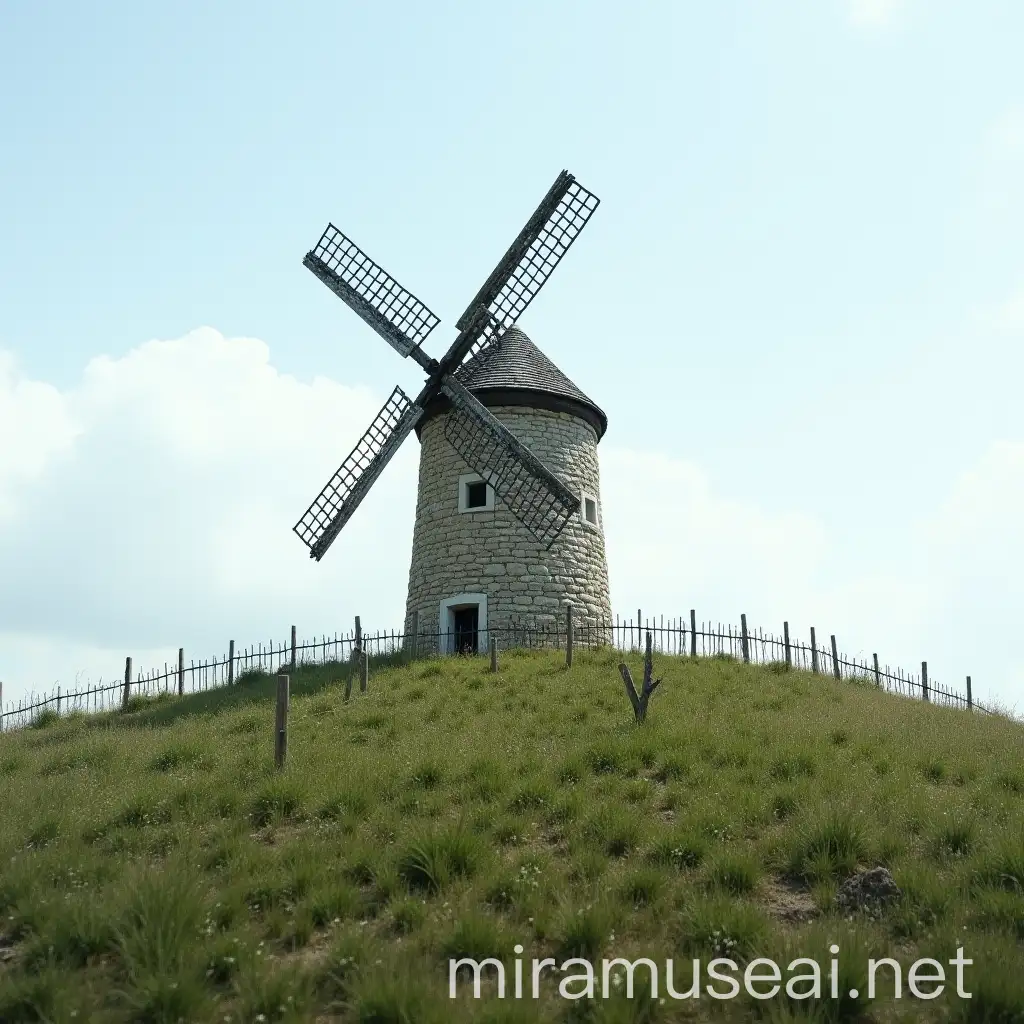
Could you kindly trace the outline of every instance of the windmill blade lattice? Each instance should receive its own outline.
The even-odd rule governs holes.
[[[442,385],[442,389],[452,402],[452,408],[446,417],[444,429],[446,439],[474,471],[487,480],[512,512],[545,548],[550,548],[568,522],[580,510],[580,499],[536,457],[533,452],[456,380],[449,378]]]
[[[457,323],[460,331],[467,326],[477,306],[484,306],[497,321],[505,327],[512,326],[537,294],[599,205],[600,200],[576,181],[572,175],[563,170],[539,206]]]
[[[319,561],[367,493],[374,482],[422,416],[423,409],[411,401],[397,386],[368,429],[293,529],[309,548],[311,556]]]
[[[401,285],[333,225],[329,224],[316,247],[307,254],[302,263],[311,271],[404,357],[410,355],[425,339],[439,322],[439,318],[415,296]]]

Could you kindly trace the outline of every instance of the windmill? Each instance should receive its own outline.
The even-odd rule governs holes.
[[[398,449],[424,415],[426,405],[443,397],[451,404],[444,423],[444,435],[461,458],[492,486],[496,494],[545,549],[550,549],[570,518],[580,512],[581,500],[506,426],[498,420],[463,384],[500,349],[503,338],[542,287],[597,208],[599,200],[564,170],[457,322],[458,335],[440,361],[423,352],[422,344],[440,319],[330,223],[302,263],[403,357],[411,357],[429,374],[422,391],[412,400],[397,385],[372,423],[293,529],[319,562]]]

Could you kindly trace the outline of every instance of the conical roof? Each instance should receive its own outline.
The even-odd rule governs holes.
[[[607,417],[601,408],[575,385],[519,328],[511,327],[505,332],[500,341],[479,366],[470,364],[458,375],[462,383],[486,405],[520,405],[568,412],[590,422],[600,440],[607,427]]]

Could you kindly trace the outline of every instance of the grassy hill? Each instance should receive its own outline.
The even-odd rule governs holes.
[[[1016,722],[925,705],[852,683],[714,659],[655,657],[655,673],[665,678],[643,727],[635,726],[612,651],[578,653],[571,671],[557,652],[504,653],[496,675],[482,657],[374,666],[368,693],[342,701],[345,664],[305,669],[294,675],[288,765],[274,770],[272,679],[247,676],[233,690],[134,705],[127,714],[57,719],[0,740],[0,1021],[355,1021],[376,1024],[446,1021],[901,1020],[1024,1021],[1024,730]],[[516,942],[526,959],[554,956],[676,958],[676,988],[686,988],[690,959],[810,956],[827,966],[830,943],[840,945],[840,992],[857,987],[858,999],[652,1001],[641,987],[631,1002],[618,986],[608,1000],[565,1002],[548,976],[540,999],[498,999],[491,981],[478,1002],[464,983],[457,1001],[448,1000],[448,956],[496,956],[512,967]],[[878,1000],[865,1000],[867,957],[950,959],[959,945],[974,962],[964,975],[973,999],[920,1000],[891,1000],[891,974],[880,973]],[[904,895],[881,913],[842,913],[833,902],[837,887],[855,868],[889,866]]]

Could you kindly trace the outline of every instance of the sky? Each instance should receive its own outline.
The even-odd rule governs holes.
[[[1024,598],[1024,65],[1024,6],[1013,0],[778,0],[771,2],[293,3],[0,3],[0,674],[5,698],[119,676],[128,654],[139,668],[252,643],[347,630],[358,613],[367,629],[401,627],[410,558],[418,445],[409,440],[320,564],[290,530],[397,383],[414,395],[423,379],[300,265],[331,220],[443,318],[425,348],[436,357],[454,338],[454,322],[562,167],[602,199],[598,212],[518,326],[609,415],[600,449],[603,510],[614,611],[705,619],[836,636],[842,650],[928,675],[1010,709],[1024,707],[1024,664],[1014,642]]]

